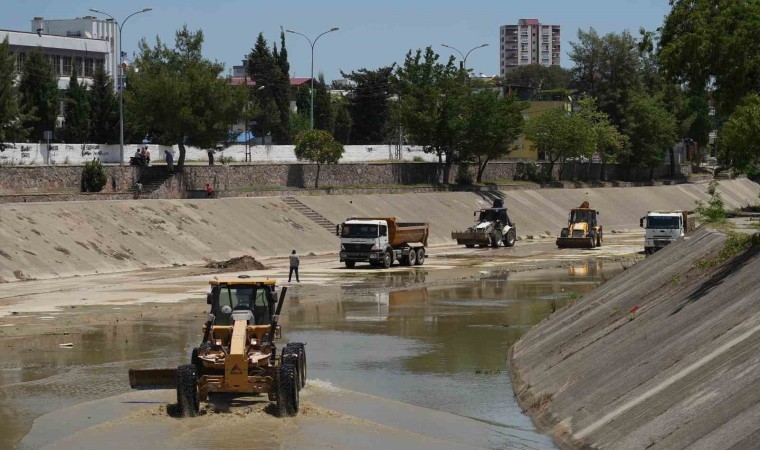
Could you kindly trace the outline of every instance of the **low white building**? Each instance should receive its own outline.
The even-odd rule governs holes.
[[[8,38],[12,53],[17,57],[17,68],[20,70],[29,53],[40,47],[46,58],[50,62],[59,78],[58,85],[62,90],[67,88],[72,69],[76,65],[78,74],[88,85],[97,66],[102,65],[111,76],[116,88],[119,59],[117,54],[118,40],[118,28],[113,20],[103,20],[90,16],[80,18],[53,20],[47,20],[37,16],[31,22],[31,31],[27,32],[22,31],[0,30],[0,41]]]

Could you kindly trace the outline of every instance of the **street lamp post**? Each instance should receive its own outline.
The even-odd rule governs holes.
[[[122,30],[125,23],[134,15],[151,11],[153,8],[145,8],[139,11],[134,12],[128,16],[120,23],[116,18],[109,14],[98,9],[90,8],[89,11],[107,16],[113,20],[117,24],[119,31],[119,48],[118,52],[119,72],[117,83],[119,94],[119,106],[120,128],[120,165],[124,165],[124,122],[123,105],[124,73],[122,61]]]
[[[325,34],[340,30],[337,26],[320,34],[312,41],[309,37],[302,33],[287,29],[285,30],[286,32],[299,35],[307,39],[311,47],[311,98],[310,125],[310,129],[314,129],[314,47],[318,39]]]
[[[444,47],[454,50],[459,53],[462,57],[462,69],[466,70],[466,62],[467,58],[471,52],[477,49],[485,47],[489,45],[490,44],[486,43],[475,47],[471,49],[465,54],[464,55],[461,51],[454,47],[450,46],[446,44],[440,44]]]

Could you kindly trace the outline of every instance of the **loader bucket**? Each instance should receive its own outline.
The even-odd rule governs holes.
[[[594,238],[590,237],[558,237],[556,241],[557,248],[595,248],[595,243]]]
[[[130,369],[129,374],[130,386],[134,389],[144,390],[157,389],[172,389],[176,388],[177,369]]]
[[[489,235],[484,233],[475,233],[467,231],[462,232],[451,232],[452,239],[456,239],[458,245],[466,244],[479,245],[489,245],[490,242]]]

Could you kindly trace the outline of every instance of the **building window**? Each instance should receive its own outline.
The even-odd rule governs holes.
[[[26,54],[23,52],[18,52],[16,56],[16,71],[20,73],[23,69],[26,59]]]
[[[63,57],[59,57],[63,59],[62,60],[63,65],[62,66],[62,70],[61,74],[65,76],[69,76],[71,75],[72,67],[72,57],[65,56]]]

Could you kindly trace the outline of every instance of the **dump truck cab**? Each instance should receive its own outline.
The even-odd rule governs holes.
[[[649,211],[646,216],[640,218],[640,226],[645,229],[644,249],[646,254],[651,254],[680,238],[695,228],[695,218],[689,215],[688,211]]]

